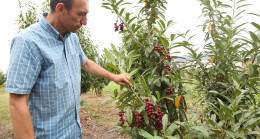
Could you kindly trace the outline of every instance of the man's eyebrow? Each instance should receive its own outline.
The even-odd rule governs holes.
[[[86,14],[88,14],[88,12],[83,11],[79,11],[79,13]]]

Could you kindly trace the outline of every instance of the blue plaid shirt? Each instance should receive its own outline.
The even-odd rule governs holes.
[[[81,66],[83,66],[87,60],[82,50],[77,37],[75,33],[68,33],[63,37],[50,25],[44,17],[42,17],[39,22],[29,27],[20,33],[12,40],[11,49],[11,56],[8,73],[6,88],[6,92],[18,94],[30,94],[28,105],[31,115],[34,128],[34,132],[37,139],[46,138],[58,139],[59,138],[70,138],[72,139],[81,138],[81,130],[79,114],[80,104],[80,98]]]

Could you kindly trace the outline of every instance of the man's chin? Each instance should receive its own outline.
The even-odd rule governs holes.
[[[80,29],[81,27],[78,28],[70,32],[77,33]]]

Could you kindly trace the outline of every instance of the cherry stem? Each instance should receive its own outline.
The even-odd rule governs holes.
[[[134,94],[144,106],[144,102],[140,99],[140,96],[139,98],[137,94],[134,90],[132,86],[131,89]]]

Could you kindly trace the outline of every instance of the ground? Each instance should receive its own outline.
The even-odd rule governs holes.
[[[117,125],[119,118],[117,110],[115,108],[114,103],[113,105],[111,99],[108,95],[98,96],[90,94],[86,94],[81,96],[82,101],[80,102],[84,103],[81,107],[80,113],[82,129],[83,129],[83,138],[87,137],[90,139],[109,139],[116,138],[120,133],[120,132]],[[86,99],[86,103],[83,102],[85,102]]]
[[[118,113],[109,94],[109,93],[114,87],[114,83],[110,84],[108,88],[106,87],[104,90],[102,95],[98,96],[95,94],[90,93],[82,94],[81,97],[81,102],[80,115],[81,123],[83,134],[82,133],[83,139],[87,138],[90,139],[112,139],[117,137],[120,133],[120,131],[117,125],[117,123],[119,119]],[[15,138],[14,131],[12,123],[8,106],[9,97],[9,93],[4,93],[4,87],[0,87],[0,139],[11,139]],[[120,137],[120,136],[117,138],[122,139],[127,137]],[[112,89],[110,88],[112,85]]]

